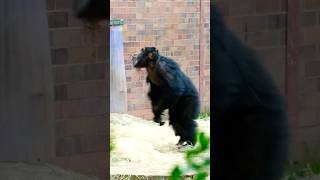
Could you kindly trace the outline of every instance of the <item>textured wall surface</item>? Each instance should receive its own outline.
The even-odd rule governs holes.
[[[148,90],[148,86],[145,81],[146,77],[145,70],[138,71],[132,68],[131,55],[140,52],[140,49],[146,46],[156,46],[161,54],[172,58],[177,61],[193,81],[198,89],[201,82],[203,88],[202,101],[202,109],[209,108],[210,102],[209,103],[210,95],[210,72],[209,68],[210,62],[209,55],[210,57],[210,30],[209,24],[210,20],[209,15],[210,11],[209,0],[203,0],[200,2],[205,4],[201,10],[199,0],[178,1],[158,0],[153,1],[149,0],[138,0],[134,1],[118,0],[111,0],[111,13],[110,11],[111,18],[121,18],[125,20],[123,35],[124,37],[124,53],[126,66],[126,70],[128,94],[128,107],[129,113],[135,115],[150,119],[152,118],[150,107],[150,103],[146,95]],[[200,69],[200,17],[203,17],[203,55],[203,65]],[[200,70],[204,72],[200,79]]]
[[[303,160],[314,159],[315,157],[320,158],[320,69],[320,1],[312,0],[300,0],[300,4],[298,3],[292,6],[299,6],[300,12],[300,16],[299,37],[300,41],[298,45],[298,69],[296,73],[298,73],[298,95],[297,112],[298,116],[297,125],[293,135],[295,139],[295,143],[292,147],[293,154],[292,158],[298,160]],[[216,4],[221,10],[228,25],[242,40],[255,49],[265,65],[270,71],[283,93],[286,93],[286,82],[287,39],[287,30],[288,0],[271,0],[267,1],[263,0],[216,0]]]
[[[51,50],[54,80],[55,102],[55,112],[56,140],[55,163],[67,169],[71,169],[79,172],[98,175],[102,176],[106,176],[106,165],[108,161],[106,158],[107,127],[109,112],[109,97],[108,68],[109,56],[107,55],[108,41],[108,36],[107,25],[96,30],[89,30],[84,28],[82,23],[75,18],[72,10],[73,0],[47,0],[48,24],[50,31]]]
[[[300,0],[301,17],[300,36],[301,40],[300,45],[299,72],[299,121],[298,125],[299,129],[298,151],[300,155],[299,159],[315,159],[316,156],[320,160],[320,45],[320,1],[314,0]]]
[[[35,0],[32,4],[25,1],[15,0],[9,1],[0,1],[0,89],[0,141],[1,145],[0,152],[0,161],[20,161],[33,163],[38,162],[46,163],[51,161],[53,157],[54,151],[53,122],[53,87],[51,68],[49,40],[47,23],[45,2],[41,0]]]

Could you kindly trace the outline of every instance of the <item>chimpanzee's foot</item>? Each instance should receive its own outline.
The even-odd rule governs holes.
[[[187,141],[185,140],[181,138],[180,138],[177,144],[176,145],[178,146],[182,144],[183,144],[183,142]],[[176,135],[177,137],[177,134]]]
[[[183,151],[191,149],[195,146],[194,145],[191,141],[183,141],[182,143],[178,145],[178,151]]]
[[[153,121],[157,123],[159,123],[160,126],[164,125],[165,123],[166,122],[162,121],[161,117],[154,117]]]

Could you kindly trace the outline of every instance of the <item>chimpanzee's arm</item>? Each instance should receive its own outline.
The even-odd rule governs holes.
[[[156,66],[156,70],[161,79],[168,85],[172,94],[173,95],[171,95],[173,99],[169,99],[173,102],[176,101],[178,97],[179,97],[186,91],[184,82],[183,79],[185,79],[180,77],[183,76],[183,72],[181,71],[179,65],[171,59],[161,56],[160,57],[157,61]]]
[[[153,120],[158,123],[160,124],[160,126],[164,124],[161,120],[161,115],[162,115],[165,108],[163,102],[163,101],[160,97],[159,99],[160,92],[158,92],[159,90],[150,80],[149,82],[151,87],[151,91],[148,93],[149,99],[150,97],[152,107],[152,111],[154,115],[154,116]],[[148,79],[147,80],[148,82]]]

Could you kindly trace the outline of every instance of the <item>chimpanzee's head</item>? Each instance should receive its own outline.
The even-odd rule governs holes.
[[[159,56],[159,54],[158,50],[154,47],[144,47],[146,48],[142,48],[141,51],[138,55],[133,57],[133,66],[136,68],[142,68],[147,67],[150,62],[151,62],[155,63],[157,60]]]

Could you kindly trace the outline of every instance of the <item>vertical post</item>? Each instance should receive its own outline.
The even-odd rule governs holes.
[[[26,0],[6,0],[0,2],[0,161],[46,162],[50,162],[54,157],[54,135],[53,82],[49,42],[49,38],[46,5],[45,1],[41,0],[36,0],[31,3]]]
[[[287,50],[286,73],[286,92],[288,100],[288,113],[291,127],[292,141],[293,146],[297,140],[297,135],[299,116],[298,101],[299,73],[298,62],[299,58],[300,28],[300,0],[288,0],[287,5],[288,3],[287,24]]]
[[[122,34],[122,30],[123,20],[119,19],[113,19],[115,20],[111,20],[110,25],[111,25],[110,32],[110,112],[124,113],[127,112],[127,90],[125,70],[124,56],[123,43]]]
[[[200,25],[199,42],[199,90],[200,98],[201,102],[203,102],[204,92],[204,80],[205,74],[204,76],[205,67],[204,56],[205,58],[204,49],[205,40],[204,38],[205,34],[203,33],[205,32],[204,29],[205,19],[204,14],[205,6],[204,8],[205,2],[204,4],[203,0],[200,0]]]

